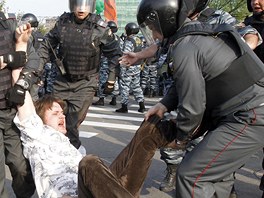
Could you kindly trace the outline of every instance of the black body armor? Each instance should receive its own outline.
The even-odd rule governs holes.
[[[98,72],[101,51],[100,50],[100,40],[92,37],[93,33],[93,30],[97,24],[100,18],[93,14],[89,16],[89,18],[80,25],[76,26],[73,20],[73,16],[66,12],[61,18],[61,23],[60,27],[61,35],[61,39],[59,51],[60,58],[63,60],[63,64],[68,75],[74,77],[80,77],[84,75],[89,75]]]
[[[228,34],[233,37],[237,44],[240,50],[241,56],[234,60],[228,68],[217,76],[214,76],[206,81],[206,86],[207,110],[209,110],[216,106],[220,105],[248,88],[259,81],[260,79],[264,77],[264,66],[262,62],[242,39],[235,29],[230,25],[226,24],[216,25],[212,25],[205,23],[195,23],[197,24],[189,25],[185,26],[179,30],[175,36],[172,37],[173,41],[177,42],[177,40],[185,36],[190,35],[209,35],[215,37],[217,37],[224,33]],[[228,84],[228,90],[227,87],[227,82]],[[219,97],[214,97],[217,95]],[[236,76],[236,78],[233,77]]]
[[[7,54],[14,52],[14,30],[12,30],[12,29],[9,24],[10,24],[14,23],[13,19],[5,19],[4,16],[1,16],[0,23],[0,56],[4,56],[2,55]],[[11,76],[11,72],[6,66],[5,68],[0,70],[0,109],[4,109],[8,107],[7,106],[5,96],[8,89],[11,88],[12,80]]]

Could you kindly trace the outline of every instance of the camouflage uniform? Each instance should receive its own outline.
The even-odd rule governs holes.
[[[120,81],[120,88],[121,100],[122,106],[127,106],[129,102],[129,97],[130,87],[135,99],[137,102],[143,104],[144,100],[143,92],[140,85],[140,79],[141,65],[139,64],[127,67],[123,65],[121,65],[120,70],[120,77],[119,75]],[[131,35],[132,36],[128,36],[125,40],[124,43],[121,43],[121,48],[123,52],[134,52],[136,47],[135,44],[137,45],[141,45],[141,41],[137,36]],[[135,42],[130,41],[133,39]],[[119,112],[118,109],[117,112]]]
[[[157,63],[154,62],[154,63],[150,61],[146,61],[146,63],[144,63],[142,72],[141,73],[141,86],[142,90],[146,90],[149,86],[150,91],[149,96],[150,97],[156,96],[155,95],[157,88],[157,73],[158,75],[157,68]]]
[[[39,89],[38,94],[39,92],[39,97],[43,96],[45,94],[49,94],[53,93],[53,84],[56,79],[57,76],[59,71],[58,70],[57,66],[53,63],[49,63],[51,62],[47,63],[46,63],[44,67],[44,70],[41,81],[43,83]]]

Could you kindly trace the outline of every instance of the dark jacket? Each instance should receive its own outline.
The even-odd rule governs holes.
[[[206,88],[208,82],[225,71],[236,60],[241,56],[240,49],[236,40],[231,36],[225,33],[216,36],[194,35],[188,35],[181,38],[171,45],[168,56],[173,60],[174,74],[173,72],[174,84],[170,89],[168,93],[161,101],[169,110],[176,110],[178,114],[176,122],[177,130],[177,140],[187,140],[195,130],[201,123],[207,108],[207,104],[211,102],[207,97]],[[213,106],[210,110],[210,118],[217,122],[229,114],[233,114],[239,111],[247,111],[256,107],[264,102],[264,89],[256,83],[218,105]],[[264,66],[254,53],[244,42],[240,42],[248,51],[249,55],[252,59],[257,61],[257,64],[263,74]],[[224,82],[221,88],[224,89],[230,89],[233,83],[232,80],[229,82]],[[243,81],[238,78],[239,71],[236,73],[232,73],[234,81],[240,82],[242,87]],[[219,91],[212,100],[222,97],[223,92]],[[189,22],[183,27],[187,27],[200,22]],[[259,80],[263,82],[263,79]]]

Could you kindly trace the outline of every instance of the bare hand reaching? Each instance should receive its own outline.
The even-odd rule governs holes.
[[[150,108],[146,114],[145,115],[145,120],[148,120],[150,116],[154,115],[155,114],[159,116],[161,118],[165,117],[164,116],[164,113],[168,111],[167,110],[166,106],[165,106],[161,103],[157,103],[157,104]]]

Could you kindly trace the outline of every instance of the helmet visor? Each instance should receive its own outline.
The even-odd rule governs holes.
[[[145,38],[148,45],[151,45],[155,43],[160,42],[163,40],[163,36],[161,28],[160,23],[158,16],[156,12],[151,12],[146,18],[146,19],[143,23],[139,25],[141,31]]]
[[[84,12],[93,13],[95,10],[95,0],[70,0],[69,3],[70,11],[73,12]]]

